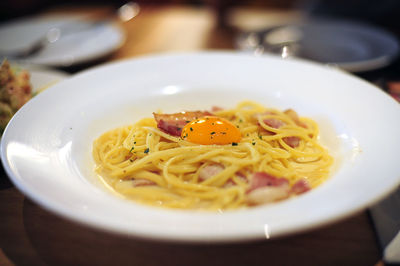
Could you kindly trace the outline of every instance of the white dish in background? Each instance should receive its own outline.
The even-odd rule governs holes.
[[[32,85],[32,90],[34,93],[39,92],[50,87],[70,76],[68,73],[62,71],[49,69],[45,68],[41,68],[36,66],[25,66],[21,65],[21,68],[28,70],[30,74],[30,81]]]
[[[349,216],[368,207],[393,191],[400,182],[400,166],[398,162],[400,147],[400,105],[373,85],[343,72],[300,60],[285,60],[272,56],[257,57],[230,53],[192,53],[139,58],[101,66],[81,73],[53,86],[30,101],[16,114],[4,133],[1,144],[1,157],[6,171],[17,188],[33,200],[47,209],[69,219],[101,229],[126,235],[165,240],[204,242],[238,241],[278,237],[316,228]],[[94,164],[91,153],[93,140],[106,131],[122,125],[132,124],[140,118],[151,116],[152,112],[160,109],[166,112],[185,110],[207,109],[214,105],[232,107],[244,99],[254,100],[265,105],[278,108],[294,108],[300,115],[311,117],[320,124],[321,140],[335,158],[335,167],[331,178],[319,187],[298,197],[273,204],[222,213],[171,210],[145,206],[121,198],[111,193],[100,182],[93,170]]]
[[[372,70],[384,67],[388,65],[398,56],[400,49],[399,42],[394,35],[384,29],[374,26],[359,22],[351,21],[320,19],[315,19],[301,23],[275,26],[267,29],[254,32],[244,33],[238,36],[237,41],[238,49],[260,53],[273,53],[280,54],[284,57],[298,57],[336,66],[351,72],[360,72]]]
[[[125,42],[125,34],[119,27],[111,23],[99,23],[94,26],[92,22],[86,21],[80,16],[60,15],[56,16],[30,17],[14,20],[0,25],[0,55],[9,54],[26,48],[42,37],[51,29],[55,27],[61,29],[61,36],[59,40],[46,46],[43,50],[36,54],[26,58],[19,60],[21,62],[59,67],[69,66],[87,62],[103,57],[118,49]]]

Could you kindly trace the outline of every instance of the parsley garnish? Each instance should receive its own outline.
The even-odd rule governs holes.
[[[149,153],[149,148],[147,148],[144,150],[144,154],[145,152],[146,154]]]
[[[238,143],[234,142],[232,142],[232,146],[238,146]]]

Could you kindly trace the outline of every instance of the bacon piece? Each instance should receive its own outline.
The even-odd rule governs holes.
[[[300,142],[300,138],[296,136],[293,136],[289,137],[284,137],[283,140],[286,144],[293,148],[295,148],[299,146]]]
[[[303,127],[303,128],[307,128],[307,125],[301,121],[297,113],[297,112],[292,109],[288,109],[283,112],[290,117],[297,125]]]
[[[285,125],[286,124],[282,121],[278,119],[274,118],[268,118],[263,120],[263,122],[267,125],[273,128],[277,128],[276,129],[280,128],[280,127]],[[254,119],[258,120],[258,117],[261,115],[276,115],[276,113],[268,111],[268,112],[254,114],[253,117]]]
[[[306,192],[312,189],[305,179],[298,180],[291,188],[287,179],[275,177],[267,173],[263,172],[255,172],[251,177],[250,187],[247,192],[247,196],[246,200],[248,204],[252,205],[256,205],[268,203],[280,200],[287,198],[292,195],[298,195]]]
[[[187,123],[193,120],[201,117],[213,115],[209,112],[205,111],[191,111],[189,112],[183,112],[171,114],[162,114],[152,113],[157,123],[157,127],[164,132],[174,136],[180,136],[183,128]]]
[[[307,181],[304,179],[300,179],[302,180],[297,181],[292,187],[290,191],[291,194],[295,194],[298,195],[306,192],[310,190],[311,190],[311,188]]]
[[[278,119],[272,118],[267,118],[269,119],[264,119],[263,122],[267,125],[273,128],[277,129],[285,125],[286,124],[282,121]]]
[[[214,176],[224,170],[224,166],[220,164],[210,164],[201,169],[199,173],[199,179],[200,181],[204,181]]]
[[[263,122],[269,126],[277,129],[285,125],[286,124],[282,121],[278,119],[272,118],[267,118],[269,119],[264,119]],[[292,137],[287,137],[283,138],[283,141],[291,147],[294,148],[298,147],[300,143],[300,138],[296,136],[290,136]],[[306,125],[299,120],[299,118],[294,110],[290,109],[289,109],[284,112],[288,115],[294,120],[296,124],[300,125],[298,126],[306,127]]]
[[[289,186],[289,184],[288,179],[275,177],[267,173],[263,172],[255,172],[250,179],[251,180],[250,185],[249,192],[262,187],[274,187],[285,186]]]
[[[145,179],[141,178],[136,178],[138,179],[133,179],[132,183],[134,187],[145,186],[155,185],[156,183],[150,180]]]
[[[301,121],[299,116],[298,116],[297,112],[292,109],[288,109],[283,112],[287,115],[299,126],[304,127],[302,128],[307,128],[307,125]],[[263,120],[263,122],[269,126],[277,129],[286,124],[285,123],[285,122],[275,118],[268,118]],[[272,112],[265,112],[264,115],[273,115],[276,113]]]
[[[160,129],[166,133],[167,133],[174,136],[180,136],[182,131],[182,128],[185,126],[186,122],[180,121],[177,122],[173,121],[168,122],[168,121],[162,119],[158,121],[157,126]]]
[[[217,106],[213,106],[211,110],[213,111],[211,112],[216,112],[224,110],[222,109],[224,108]]]
[[[282,200],[289,197],[289,191],[288,187],[284,186],[270,187],[266,186],[268,187],[264,187],[256,189],[247,194],[246,200],[248,204],[253,205],[257,205],[269,203],[277,201]]]
[[[285,178],[278,178],[264,172],[257,172],[252,175],[249,191],[247,191],[247,196],[246,201],[251,205],[256,205],[263,204],[280,200],[284,199],[289,197],[290,188],[289,183]]]

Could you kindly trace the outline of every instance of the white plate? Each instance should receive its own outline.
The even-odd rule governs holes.
[[[284,60],[270,56],[260,57],[218,52],[210,53],[164,55],[135,59],[97,67],[72,77],[48,89],[26,104],[14,117],[6,129],[1,144],[1,157],[5,168],[14,184],[29,197],[47,209],[70,219],[102,229],[127,235],[166,240],[197,241],[236,241],[252,239],[273,238],[315,228],[351,215],[366,208],[392,191],[400,182],[400,166],[398,162],[400,147],[400,105],[377,88],[362,80],[342,72],[302,61]],[[332,177],[318,188],[301,196],[274,204],[237,211],[221,213],[207,213],[195,211],[176,211],[144,206],[118,197],[105,189],[93,171],[94,164],[91,154],[93,140],[106,131],[122,125],[131,124],[143,117],[149,117],[154,110],[169,112],[191,109],[206,109],[214,105],[232,107],[244,99],[250,99],[275,108],[293,108],[303,115],[315,119],[320,125],[322,142],[328,147],[336,162]]]
[[[47,33],[52,28],[57,27],[61,29],[61,36],[59,40],[47,46],[37,54],[30,57],[25,58],[20,62],[27,62],[31,64],[37,64],[60,67],[73,65],[90,61],[105,56],[118,49],[125,42],[125,35],[121,29],[115,25],[110,23],[99,23],[94,26],[89,22],[82,19],[82,16],[76,16],[58,15],[60,16],[31,17],[20,19],[5,23],[0,25],[0,54],[12,53],[28,47]],[[65,33],[63,36],[63,29]]]
[[[304,58],[318,62],[334,65],[351,72],[359,72],[372,70],[384,67],[391,63],[399,55],[399,43],[395,36],[383,29],[370,25],[358,22],[337,20],[323,20],[312,20],[301,23],[277,26],[257,32],[251,33],[245,33],[239,36],[237,40],[238,49],[254,51],[260,54],[260,49],[264,49],[264,52],[280,53],[283,57],[290,55]]]

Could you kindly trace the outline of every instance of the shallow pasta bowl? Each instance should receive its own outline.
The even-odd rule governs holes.
[[[373,85],[343,72],[305,61],[295,60],[285,60],[271,56],[256,57],[231,53],[208,52],[204,53],[170,54],[146,57],[113,63],[91,69],[53,86],[30,101],[15,115],[4,133],[1,144],[1,158],[6,171],[17,188],[30,198],[45,208],[68,219],[104,230],[132,236],[164,240],[207,242],[238,241],[278,237],[316,228],[342,219],[366,208],[384,197],[400,184],[400,166],[398,162],[400,147],[400,105]],[[101,134],[116,127],[131,124],[144,117],[149,117],[155,111],[174,112],[184,110],[208,109],[215,105],[230,108],[243,100],[253,100],[266,106],[282,109],[293,108],[301,115],[314,119],[320,126],[321,141],[335,158],[335,162],[330,179],[310,192],[277,203],[234,211],[221,212],[185,211],[149,207],[126,200],[108,190],[96,175],[92,155],[92,142]]]

